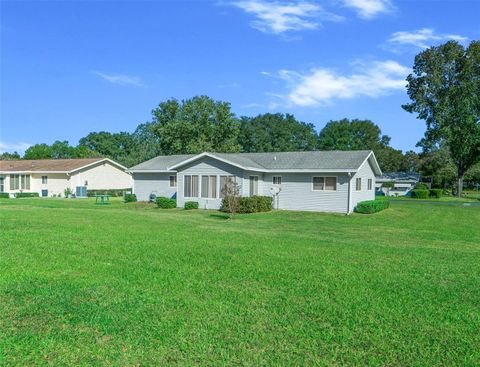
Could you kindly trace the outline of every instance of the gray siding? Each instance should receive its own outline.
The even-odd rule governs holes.
[[[353,175],[351,184],[352,188],[352,209],[356,206],[358,202],[375,199],[375,180],[376,178],[369,161],[366,161],[362,167]],[[356,191],[356,178],[360,178],[362,179],[360,191]],[[372,190],[368,190],[368,179],[372,179]]]
[[[165,173],[133,173],[133,192],[137,195],[137,200],[142,201],[148,201],[150,194],[154,193],[156,196],[174,197],[178,189],[170,187],[169,176],[173,174]]]
[[[349,178],[347,174],[329,173],[293,173],[271,174],[269,173],[264,175],[263,194],[270,196],[270,189],[273,185],[273,176],[282,176],[281,192],[278,197],[278,208],[288,210],[317,211],[346,213],[348,204],[348,184]],[[313,176],[320,176],[337,177],[337,191],[314,191],[312,181]]]
[[[183,208],[185,201],[197,201],[199,204],[199,208],[208,209],[219,209],[221,204],[220,193],[220,175],[232,175],[237,177],[237,182],[240,187],[240,191],[242,194],[245,187],[244,182],[244,171],[236,167],[209,157],[205,157],[178,168],[178,185],[179,189],[177,197],[177,206]],[[196,175],[200,176],[205,175],[213,175],[217,176],[217,198],[201,198],[201,177],[199,177],[199,197],[193,198],[184,198],[183,185],[183,181],[184,175]]]

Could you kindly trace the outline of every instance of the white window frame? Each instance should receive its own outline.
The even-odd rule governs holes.
[[[279,175],[276,175],[272,176],[272,184],[274,185],[278,185],[278,186],[282,185],[283,181],[283,177]],[[280,183],[275,183],[275,179],[277,179],[277,182],[279,178]]]
[[[370,191],[373,189],[373,179],[369,178],[367,181],[367,190]]]
[[[217,176],[215,175],[201,175],[201,182],[200,197],[206,199],[216,199],[217,197]],[[204,178],[206,178],[207,185],[206,186],[206,192],[204,192]],[[212,183],[212,178],[214,182],[214,184],[212,184]]]
[[[199,198],[200,192],[200,180],[199,175],[185,175],[183,176],[184,194],[184,198]],[[186,177],[190,177],[190,194],[193,194],[193,177],[197,177],[197,190],[196,196],[189,196],[185,195],[185,191],[186,187],[185,183],[186,181]]]
[[[326,192],[337,192],[338,178],[337,176],[322,176],[314,175],[316,176],[312,176],[312,178],[311,183],[312,181],[311,191],[312,191],[319,192],[317,191]],[[323,178],[323,189],[315,189],[314,186],[314,178]],[[327,178],[334,178],[335,180],[335,189],[331,190],[332,189],[326,189],[326,182]]]
[[[362,179],[361,177],[357,177],[355,182],[356,186],[355,187],[356,191],[362,191]]]
[[[42,185],[44,185],[48,184],[48,176],[44,175],[43,177],[42,175]]]
[[[169,187],[174,188],[178,187],[177,186],[177,175],[170,175],[169,178]],[[173,179],[173,186],[172,183],[172,177]]]
[[[259,185],[258,184],[259,180],[259,176],[257,175],[250,175],[249,178],[249,196],[258,196],[258,189]],[[252,183],[256,190],[253,190],[254,191],[256,191],[256,193],[252,193],[252,187]],[[253,177],[253,181],[252,179]]]

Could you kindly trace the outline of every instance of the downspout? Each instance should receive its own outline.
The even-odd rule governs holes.
[[[351,185],[352,173],[350,172],[348,172],[348,178],[349,176],[348,183],[348,193],[347,210],[347,215],[351,214]]]

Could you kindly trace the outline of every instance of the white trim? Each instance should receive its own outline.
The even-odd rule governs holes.
[[[207,152],[205,152],[197,155],[193,157],[187,159],[167,168],[171,170],[172,170],[185,165],[189,163],[204,157],[209,157],[217,160],[245,170],[256,171],[260,170],[262,169],[248,167],[240,165],[236,163],[219,157]]]
[[[159,170],[155,169],[149,170],[145,169],[135,170],[127,169],[126,173],[177,173],[177,171],[175,170]]]
[[[373,151],[370,151],[370,152],[366,158],[357,170],[358,172],[370,158],[371,157],[373,157],[373,162],[372,166],[375,176],[381,176],[382,174],[382,172],[377,160]]]
[[[125,167],[122,165],[108,158],[104,158],[102,159],[98,159],[100,160],[88,164],[84,166],[73,169],[70,171],[67,172],[72,173],[89,167],[103,162],[108,162],[124,170],[124,172],[127,172],[127,167]]]

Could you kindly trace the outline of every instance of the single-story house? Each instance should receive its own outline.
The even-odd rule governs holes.
[[[392,172],[388,173],[384,173],[383,175],[376,178],[376,191],[377,195],[394,196],[406,196],[415,186],[420,180],[420,174],[413,172]],[[383,187],[387,183],[393,183],[393,187]]]
[[[132,189],[132,176],[126,172],[126,167],[107,158],[83,158],[81,159],[57,159],[35,160],[0,160],[0,192],[5,192],[14,195],[20,192],[37,192],[41,197],[55,196],[64,196],[65,189],[70,188],[77,197],[86,197],[87,190]]]
[[[139,201],[147,201],[152,195],[176,198],[178,207],[183,207],[186,201],[197,201],[200,208],[211,209],[220,209],[223,194],[223,188],[228,180],[234,180],[238,186],[241,196],[263,195],[274,197],[274,207],[278,209],[351,213],[359,201],[375,199],[375,177],[381,175],[381,170],[372,151],[309,151],[305,152],[239,153],[204,153],[192,155],[159,156],[129,169],[133,176],[133,190]]]

